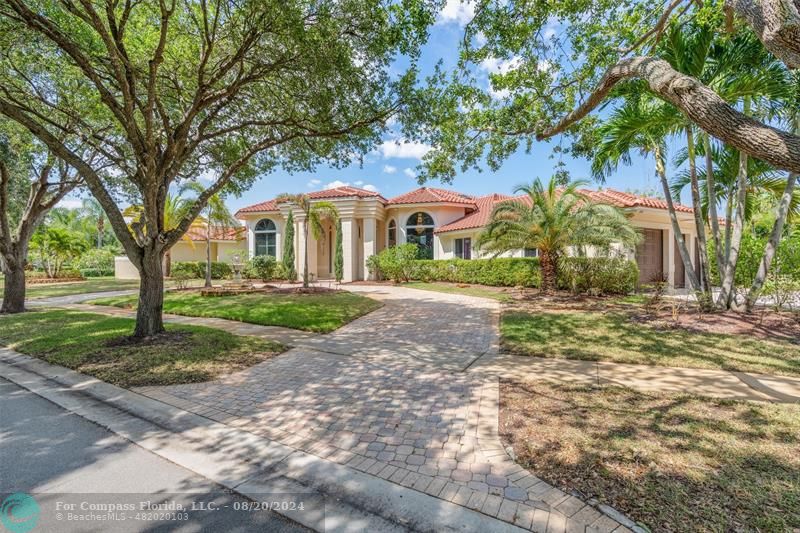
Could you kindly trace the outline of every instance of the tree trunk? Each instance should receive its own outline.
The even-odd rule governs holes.
[[[747,312],[751,312],[759,297],[773,260],[780,242],[784,227],[788,214],[795,186],[798,178],[798,174],[790,174],[788,178],[787,185],[780,201],[777,216],[760,262],[756,276],[746,297],[745,308]]]
[[[715,179],[710,137],[707,133],[703,133],[703,138],[706,166],[706,183],[708,203],[708,212],[713,242],[715,249],[715,258],[718,272],[721,273],[724,268],[723,250],[721,246],[721,240],[717,207],[717,200]]]
[[[133,336],[139,338],[144,338],[159,334],[164,332],[163,319],[162,315],[163,309],[164,285],[162,266],[162,254],[152,249],[145,249],[139,271],[141,277],[136,321],[136,325]]]
[[[26,289],[25,280],[24,262],[14,261],[13,263],[9,262],[7,271],[4,273],[5,282],[2,305],[0,308],[0,313],[20,313],[25,311],[25,293]]]
[[[666,164],[665,157],[660,147],[656,146],[654,152],[656,164],[656,172],[661,182],[668,208],[668,212],[681,259],[684,265],[684,269],[688,277],[693,290],[698,294],[704,294],[704,290],[708,290],[708,287],[702,287],[693,267],[691,262],[691,258],[687,248],[678,222],[673,200],[666,173]]]
[[[164,270],[164,274],[167,278],[171,276],[171,250],[169,250],[165,253]]]
[[[304,261],[303,284],[304,289],[309,287],[309,276],[308,253],[308,220],[306,215],[306,219],[304,221]]]
[[[731,309],[734,303],[735,281],[735,276],[738,264],[739,252],[744,225],[745,206],[747,191],[747,173],[748,155],[740,151],[740,159],[737,180],[736,202],[733,226],[730,242],[730,246],[724,273],[720,273],[722,277],[721,289],[718,304],[726,310]]]
[[[550,252],[542,249],[540,254],[541,282],[541,291],[546,294],[554,292],[557,287],[557,258]]]
[[[207,228],[206,249],[206,258],[205,281],[205,287],[212,287],[211,264],[211,247],[210,234]]]
[[[709,271],[706,236],[706,226],[703,219],[702,208],[699,185],[697,174],[695,148],[694,133],[691,125],[686,128],[688,159],[691,183],[690,185],[694,214],[695,225],[699,250],[700,282],[701,287],[704,292],[710,291]],[[707,297],[711,297],[709,292]]]

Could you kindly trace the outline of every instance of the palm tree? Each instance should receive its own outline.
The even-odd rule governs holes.
[[[538,178],[530,184],[517,186],[515,193],[525,194],[524,198],[502,202],[495,207],[485,230],[479,237],[478,246],[496,256],[507,251],[531,248],[539,249],[542,292],[551,292],[556,289],[560,259],[565,256],[570,248],[582,248],[589,246],[606,249],[614,242],[632,246],[638,242],[639,236],[623,212],[617,208],[609,205],[597,203],[578,189],[587,182],[573,181],[562,187],[558,187],[558,181],[552,177],[546,187]]]
[[[107,216],[103,208],[99,202],[92,197],[82,199],[82,215],[92,221],[96,232],[96,248],[102,248],[103,245],[105,229],[107,220]]]
[[[206,254],[205,287],[212,287],[211,256],[211,234],[212,228],[217,228],[223,232],[227,231],[229,228],[237,226],[238,222],[233,215],[228,209],[222,197],[218,194],[213,194],[207,201],[206,206],[202,211],[202,215],[205,220]],[[200,194],[206,189],[197,182],[190,182],[182,188],[181,192],[188,190]]]
[[[692,265],[691,259],[678,221],[667,173],[666,139],[680,129],[684,119],[676,109],[648,95],[639,93],[629,93],[624,104],[612,113],[609,118],[597,129],[600,139],[596,146],[592,166],[592,171],[595,179],[602,182],[605,178],[616,170],[620,163],[627,165],[631,164],[631,152],[638,152],[643,155],[652,155],[655,161],[655,170],[663,190],[673,231],[681,259],[693,290],[697,293],[703,295],[703,301],[711,302],[710,287],[701,283]]]
[[[304,260],[303,283],[304,288],[309,287],[308,256],[308,236],[310,230],[316,239],[324,238],[324,229],[322,224],[324,220],[328,220],[338,221],[338,211],[333,203],[326,201],[319,201],[315,202],[305,194],[289,194],[285,193],[280,195],[276,198],[276,202],[281,203],[290,203],[299,209],[304,215],[303,223],[304,245]]]

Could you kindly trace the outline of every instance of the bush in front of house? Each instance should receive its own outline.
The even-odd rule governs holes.
[[[73,263],[73,267],[78,270],[85,277],[114,276],[114,263],[115,253],[111,249],[105,248],[93,248],[82,253]]]
[[[372,261],[368,259],[367,264],[368,268],[377,268],[376,277],[390,279],[396,282],[406,282],[411,279],[415,264],[417,261],[418,248],[416,244],[408,243],[391,247],[383,250],[376,256],[376,260]]]
[[[260,255],[252,258],[248,263],[245,269],[246,277],[250,279],[259,279],[264,282],[268,282],[275,278],[277,271],[277,263],[274,257],[266,255]]]
[[[172,264],[171,271],[171,277],[175,278],[179,277],[189,279],[201,279],[205,278],[206,262],[202,261],[187,261],[183,262],[176,262]],[[229,278],[232,274],[232,268],[230,264],[223,262],[211,262],[211,273],[213,279],[222,279]]]
[[[577,293],[604,294],[629,294],[635,290],[639,275],[639,271],[636,262],[617,257],[568,257],[561,259],[559,275],[559,287]]]
[[[460,259],[438,260],[416,260],[413,265],[411,278],[423,281],[441,281],[470,284],[477,284],[493,286],[508,286],[539,287],[541,279],[538,258],[496,258],[494,259],[480,259],[468,260]]]

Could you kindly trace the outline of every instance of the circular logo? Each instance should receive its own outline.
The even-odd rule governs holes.
[[[35,527],[38,521],[40,513],[40,508],[34,498],[27,494],[23,493],[15,493],[6,497],[0,505],[0,520],[7,530],[13,533],[26,533]]]

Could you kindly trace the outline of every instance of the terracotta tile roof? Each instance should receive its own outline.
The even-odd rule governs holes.
[[[342,186],[308,193],[308,197],[315,199],[347,197],[355,196],[361,198],[368,198],[375,197],[385,201],[385,199],[379,193],[355,187],[347,186]]]
[[[344,198],[348,197],[371,198],[376,198],[385,203],[386,199],[376,192],[349,186],[342,186],[306,193],[310,198],[316,199]],[[240,208],[235,214],[235,218],[241,218],[241,215],[248,213],[279,211],[279,203],[275,199]]]
[[[457,220],[436,229],[434,233],[441,233],[479,228],[486,225],[496,204],[503,201],[514,200],[530,203],[528,196],[519,196],[515,197],[499,194],[493,194],[477,198],[475,202],[477,209]],[[668,210],[666,201],[655,198],[639,196],[611,189],[606,189],[601,191],[585,190],[580,191],[592,198],[595,202],[607,204],[622,208],[650,208]],[[674,204],[677,212],[692,213],[692,208],[679,204]]]
[[[476,210],[455,221],[436,229],[435,233],[439,233],[478,228],[485,226],[488,222],[495,205],[500,202],[509,200],[515,198],[511,196],[496,193],[489,195],[480,197],[475,200]]]
[[[229,227],[225,228],[217,226],[211,226],[211,240],[234,241],[240,240],[245,238],[245,227]],[[191,228],[186,232],[186,236],[193,241],[206,241],[206,231],[204,227],[196,226]]]
[[[476,197],[457,192],[444,189],[426,187],[422,187],[412,191],[393,198],[388,201],[389,205],[404,204],[433,203],[454,203],[475,206],[476,201]]]
[[[278,211],[278,206],[274,199],[244,207],[238,210],[234,216],[239,219],[241,214],[256,212],[265,212]]]
[[[661,199],[649,197],[640,196],[611,189],[605,189],[600,191],[584,190],[583,192],[592,198],[596,202],[608,204],[623,208],[632,208],[636,207],[668,210],[667,202]],[[679,204],[675,204],[675,210],[678,212],[693,213],[693,208]]]

